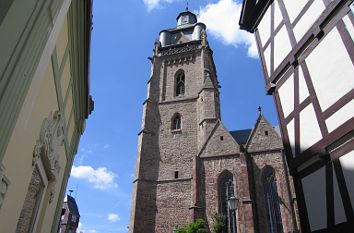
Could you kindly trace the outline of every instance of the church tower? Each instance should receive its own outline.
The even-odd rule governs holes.
[[[151,74],[148,84],[148,95],[144,105],[142,127],[139,137],[136,177],[134,181],[133,199],[129,232],[140,233],[171,232],[174,227],[184,225],[197,218],[205,216],[205,200],[202,196],[202,188],[200,156],[206,154],[210,148],[206,144],[212,132],[219,128],[220,123],[219,86],[211,50],[208,44],[205,25],[197,21],[196,15],[187,10],[178,15],[176,28],[161,31],[159,41],[155,42],[154,54],[151,59],[152,65]],[[220,136],[221,140],[231,142],[233,148],[224,148],[235,155],[239,152],[239,147],[230,135]]]
[[[155,43],[153,55],[150,59],[152,63],[147,98],[144,102],[142,126],[138,141],[138,154],[135,178],[133,185],[133,194],[129,229],[129,233],[170,233],[178,226],[184,226],[198,218],[205,219],[210,230],[213,223],[212,216],[216,213],[225,215],[227,224],[227,232],[248,233],[255,232],[254,221],[258,219],[254,214],[255,208],[250,191],[254,189],[249,180],[251,162],[243,151],[247,146],[238,143],[239,133],[231,134],[223,125],[220,118],[219,85],[211,49],[208,43],[205,24],[197,22],[196,15],[187,10],[177,15],[177,27],[161,31],[159,39]],[[227,201],[232,194],[240,201],[236,212],[229,209]],[[251,130],[246,137],[241,135],[244,140],[250,135]]]

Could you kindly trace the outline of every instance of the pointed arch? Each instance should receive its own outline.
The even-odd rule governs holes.
[[[175,96],[181,96],[185,94],[185,73],[183,69],[179,69],[175,74]]]
[[[267,165],[262,169],[261,176],[261,180],[263,191],[266,209],[267,223],[269,233],[284,233],[281,214],[280,205],[280,198],[278,192],[276,175],[275,170],[272,166]]]
[[[236,232],[237,232],[237,229],[233,229],[234,227],[236,228],[236,219],[234,213],[229,209],[228,205],[228,201],[229,197],[234,196],[236,197],[233,183],[234,183],[233,179],[233,175],[229,170],[225,170],[219,174],[217,181],[218,193],[219,209],[219,213],[223,215],[225,218],[226,225],[226,229],[224,229],[223,233]]]
[[[180,114],[179,113],[175,113],[172,118],[171,121],[171,130],[181,130],[182,124],[182,118]]]

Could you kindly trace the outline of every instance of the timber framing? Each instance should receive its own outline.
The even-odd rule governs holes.
[[[334,129],[329,129],[326,123],[333,115],[354,100],[354,89],[349,90],[328,107],[324,108],[320,104],[306,59],[326,37],[331,31],[336,30],[352,64],[354,65],[354,45],[353,40],[345,25],[344,16],[354,26],[354,17],[349,5],[353,5],[353,0],[321,0],[325,4],[325,9],[301,38],[296,38],[294,29],[305,15],[315,1],[309,0],[303,7],[295,18],[291,21],[286,8],[284,0],[270,0],[266,1],[244,0],[239,24],[241,28],[250,32],[254,32],[258,47],[258,51],[262,62],[262,69],[268,95],[273,95],[277,110],[284,147],[290,172],[294,178],[294,182],[300,214],[302,233],[328,233],[337,232],[350,233],[354,227],[354,220],[353,205],[351,201],[340,158],[354,150],[354,117],[352,116]],[[307,177],[319,170],[323,168],[325,172],[326,208],[326,221],[327,225],[325,229],[311,230],[302,182]],[[306,107],[313,107],[315,118],[318,125],[321,138],[307,149],[301,151],[300,137],[302,129],[300,123],[300,114]],[[291,48],[290,52],[277,65],[274,61],[275,55],[274,49],[275,45],[275,38],[279,31],[285,27]],[[279,91],[284,84],[291,82],[293,86],[293,108],[285,116]],[[337,183],[345,214],[346,222],[336,223],[335,209],[334,178]],[[270,37],[265,41],[261,41],[261,35],[257,28],[268,8],[270,13]],[[308,96],[300,101],[300,71],[308,91]],[[277,1],[282,17],[279,24],[275,26],[275,14],[274,5]],[[293,122],[294,137],[291,142],[287,126]],[[266,57],[266,49],[270,57]]]

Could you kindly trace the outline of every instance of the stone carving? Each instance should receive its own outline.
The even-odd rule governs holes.
[[[9,181],[6,177],[5,174],[5,170],[3,166],[4,165],[0,165],[0,207],[1,209],[7,190],[10,182]]]
[[[199,48],[199,45],[195,44],[190,45],[177,48],[173,48],[166,50],[161,51],[158,55],[162,56],[178,54],[188,52],[195,50]]]
[[[52,203],[53,200],[56,192],[55,190],[55,186],[53,186],[50,192],[49,201],[49,203]]]
[[[60,168],[58,158],[59,160],[59,148],[63,145],[64,139],[64,122],[61,113],[57,111],[47,118],[45,118],[42,124],[39,140],[37,140],[34,150],[33,157],[32,165],[35,165],[39,158],[41,158],[44,166],[48,174],[49,180],[54,181],[56,180],[59,173]]]

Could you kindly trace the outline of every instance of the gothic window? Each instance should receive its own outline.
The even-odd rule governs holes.
[[[265,167],[262,173],[262,180],[264,195],[266,206],[266,211],[268,230],[269,233],[283,233],[283,229],[280,208],[280,198],[277,191],[277,186],[275,176],[275,172],[273,168],[269,166],[268,166],[266,167]]]
[[[181,118],[179,114],[176,114],[172,121],[172,130],[177,130],[181,129]]]
[[[185,75],[183,70],[179,70],[176,74],[176,96],[179,96],[184,95],[185,91]]]
[[[177,115],[176,113],[172,119],[172,125],[171,129],[174,130],[180,130],[181,128],[181,118],[180,114],[177,113]]]
[[[224,171],[219,177],[218,182],[219,205],[219,213],[225,217],[226,226],[222,233],[226,233],[237,232],[236,223],[235,212],[230,210],[228,205],[228,201],[229,197],[234,196],[235,196],[233,182],[233,177],[232,173],[228,171]]]

